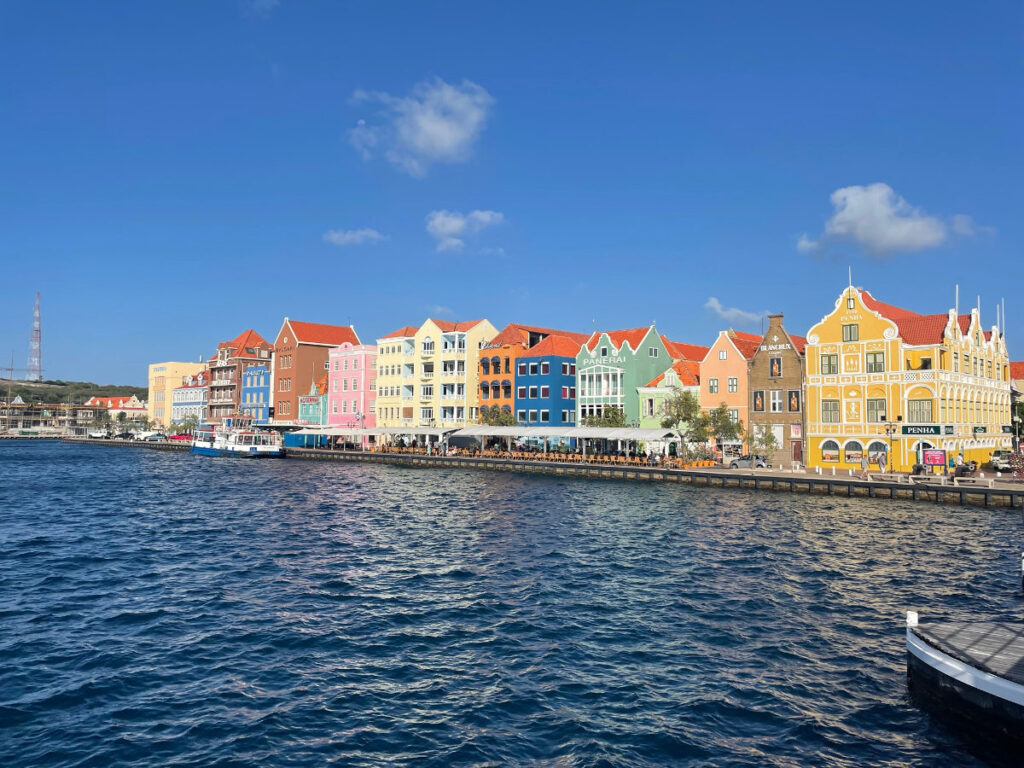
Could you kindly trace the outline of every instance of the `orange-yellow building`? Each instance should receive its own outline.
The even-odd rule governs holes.
[[[894,471],[911,471],[915,465],[933,462],[929,471],[939,471],[959,454],[982,465],[996,448],[1010,448],[1010,367],[1004,338],[1000,328],[982,329],[979,309],[958,316],[954,308],[943,314],[924,315],[878,301],[867,291],[850,286],[840,294],[832,311],[808,331],[806,352],[806,387],[807,465],[859,470],[865,451],[873,463],[881,454]]]

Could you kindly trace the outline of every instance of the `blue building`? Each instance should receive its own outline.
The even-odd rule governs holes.
[[[516,358],[514,411],[518,423],[525,426],[571,426],[576,424],[576,358],[582,343],[564,336],[551,334]]]
[[[251,417],[254,424],[265,424],[269,422],[270,393],[270,371],[266,363],[248,365],[243,372],[239,408],[240,412]]]

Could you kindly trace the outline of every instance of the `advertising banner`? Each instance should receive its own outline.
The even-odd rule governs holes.
[[[927,466],[946,466],[946,451],[942,449],[923,449],[922,454],[923,464]]]

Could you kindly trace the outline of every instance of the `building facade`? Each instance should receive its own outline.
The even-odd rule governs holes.
[[[704,411],[714,410],[724,404],[734,422],[739,422],[746,428],[749,424],[749,410],[748,363],[762,342],[760,336],[730,329],[720,333],[701,362],[700,371],[700,404]],[[723,457],[743,453],[746,446],[745,440],[723,440],[713,437],[714,447]]]
[[[672,366],[657,376],[645,385],[637,388],[638,404],[640,415],[639,428],[652,429],[661,427],[661,420],[665,417],[664,406],[665,400],[679,392],[689,391],[699,400],[700,370],[700,363],[689,360],[677,360]]]
[[[395,428],[413,425],[416,364],[415,337],[418,327],[406,326],[377,340],[376,420],[379,427]]]
[[[354,429],[372,429],[377,426],[376,413],[377,385],[377,345],[354,345],[347,342],[329,350],[328,399],[327,425],[331,427]],[[363,444],[367,445],[372,441],[364,437]]]
[[[807,337],[805,398],[808,465],[856,470],[865,451],[872,460],[881,453],[894,471],[910,471],[917,465],[927,465],[937,471],[957,455],[983,464],[994,449],[1012,446],[1010,366],[1001,328],[982,329],[979,309],[960,315],[954,308],[943,314],[923,315],[878,301],[869,292],[850,286],[841,292],[832,311],[810,329]]]
[[[280,425],[294,425],[299,418],[299,397],[308,392],[327,371],[329,350],[344,343],[359,344],[358,336],[352,326],[337,326],[295,321],[286,317],[275,339],[272,384],[273,404],[272,423]]]
[[[460,427],[477,423],[479,406],[478,389],[478,356],[480,349],[498,333],[487,319],[456,323],[428,318],[414,336],[413,369],[415,373],[411,383],[412,393],[412,424],[424,427]],[[403,396],[408,382],[403,378]]]
[[[197,374],[183,377],[181,386],[174,388],[172,399],[172,425],[181,425],[187,420],[194,420],[197,425],[206,423],[207,417],[209,382],[209,375],[207,371],[201,371]]]
[[[663,339],[652,324],[651,327],[593,333],[579,350],[576,360],[577,380],[576,422],[582,425],[585,418],[602,416],[610,407],[618,407],[624,412],[627,425],[640,424],[640,409],[637,394],[638,388],[644,386],[674,363]]]
[[[239,411],[251,419],[254,424],[260,425],[268,423],[271,398],[271,387],[272,363],[268,361],[248,364],[242,372]]]
[[[208,422],[212,424],[222,423],[225,418],[241,413],[243,373],[248,366],[255,364],[270,365],[273,347],[252,329],[248,329],[232,340],[220,343],[216,353],[209,361],[209,375]]]
[[[312,384],[308,392],[298,398],[298,416],[294,423],[301,426],[326,426],[326,405],[327,397],[328,375],[324,374],[319,381]]]
[[[137,396],[133,395],[128,397],[122,396],[93,396],[86,400],[84,405],[91,408],[105,410],[113,421],[117,421],[120,415],[124,413],[124,420],[139,420],[147,417],[147,402],[139,400]]]
[[[576,360],[583,342],[557,333],[547,336],[523,352],[515,361],[515,395],[513,405],[515,416],[518,423],[525,426],[576,426]]]
[[[749,362],[749,440],[757,441],[757,432],[768,431],[774,436],[777,447],[766,459],[774,467],[787,467],[804,464],[804,351],[807,341],[802,337],[789,334],[783,326],[783,314],[768,314],[769,324],[763,339]]]
[[[163,362],[149,365],[148,374],[148,387],[147,416],[149,420],[164,428],[169,427],[171,423],[173,402],[173,390],[177,388],[184,377],[191,375],[197,375],[206,368],[206,364],[202,362],[193,363],[183,362]]]

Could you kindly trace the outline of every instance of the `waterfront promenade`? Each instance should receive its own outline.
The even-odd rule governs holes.
[[[951,479],[938,476],[913,477],[903,474],[869,473],[868,479],[846,473],[819,473],[813,469],[792,470],[764,469],[734,470],[704,462],[674,466],[651,465],[618,457],[597,456],[567,457],[558,454],[510,453],[491,452],[487,455],[447,455],[429,454],[423,449],[406,449],[402,451],[356,451],[304,448],[288,448],[287,458],[294,460],[321,461],[372,462],[422,468],[473,469],[599,479],[679,483],[697,487],[746,489],[817,495],[909,500],[945,504],[1024,508],[1024,484],[1003,478],[984,477]],[[189,445],[178,442],[141,442],[102,440],[83,438],[64,438],[61,442],[109,447],[132,447],[170,451],[188,451]]]

